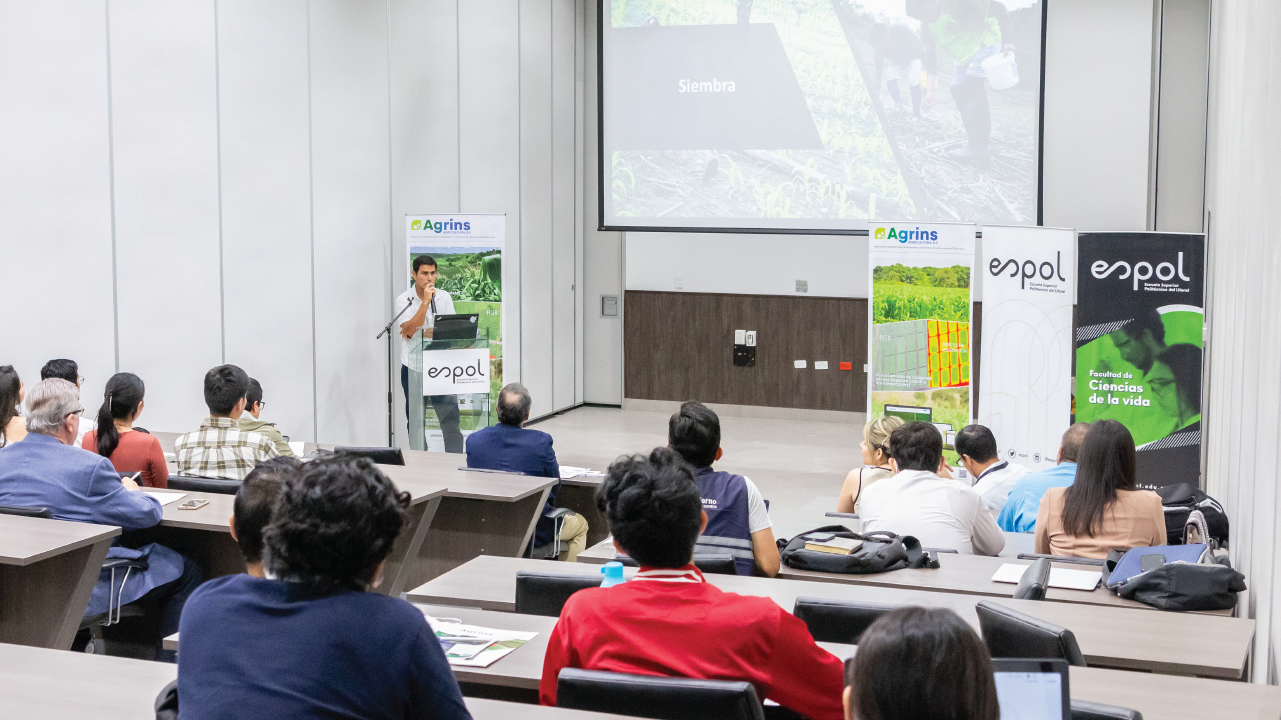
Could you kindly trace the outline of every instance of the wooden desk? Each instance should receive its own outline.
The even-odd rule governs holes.
[[[0,642],[63,650],[70,648],[86,609],[106,555],[114,538],[122,533],[120,527],[7,515],[0,515]]]
[[[988,598],[993,601],[1074,631],[1087,662],[1094,666],[1231,679],[1242,679],[1254,633],[1254,620],[1194,614],[1180,614],[1078,604]],[[547,562],[483,556],[409,592],[407,598],[414,602],[509,611],[514,610],[516,572],[522,568],[590,575],[599,574],[599,568],[585,563],[563,563],[549,567]],[[709,574],[708,580],[725,591],[769,597],[790,612],[797,597],[806,596],[890,604],[949,607],[977,629],[978,623],[974,606],[980,596],[881,587]],[[1197,650],[1189,652],[1187,638],[1197,638]],[[626,568],[628,576],[636,569]]]
[[[155,717],[154,701],[162,689],[176,678],[177,666],[173,664],[55,650],[0,644],[0,715],[7,719],[74,720],[143,720]]]
[[[474,720],[511,720],[516,717],[525,720],[616,720],[624,716],[552,707],[514,703],[488,699],[465,697],[465,703]]]
[[[230,535],[230,520],[234,510],[234,495],[187,492],[181,500],[164,505],[164,517],[158,527],[130,533],[131,542],[157,542],[192,555],[202,567],[208,578],[244,572],[245,566],[239,548]],[[416,482],[397,487],[412,494],[407,522],[387,559],[381,592],[397,596],[410,586],[413,563],[406,563],[405,559],[418,557],[430,526],[446,491],[445,487]],[[208,504],[197,510],[181,510],[178,505],[192,498],[209,500]]]
[[[563,480],[557,503],[559,507],[569,508],[586,519],[589,526],[586,542],[589,547],[596,545],[610,535],[607,518],[596,508],[596,492],[604,481],[604,476],[580,476]],[[561,466],[582,467],[597,471],[604,472],[616,458],[591,457],[567,455],[557,457]]]

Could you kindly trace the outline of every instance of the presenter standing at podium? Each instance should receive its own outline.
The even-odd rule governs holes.
[[[422,327],[424,338],[431,338],[434,331],[434,323],[436,315],[453,315],[455,311],[452,299],[448,292],[435,287],[437,275],[437,263],[431,256],[421,255],[413,259],[412,270],[415,283],[414,287],[401,294],[397,300],[397,308],[410,304],[406,312],[411,318],[401,324],[402,350],[401,382],[405,393],[407,418],[409,411],[409,359],[413,336]],[[458,395],[435,395],[426,398],[433,408],[440,424],[446,453],[461,453],[465,451],[464,441],[459,428]]]

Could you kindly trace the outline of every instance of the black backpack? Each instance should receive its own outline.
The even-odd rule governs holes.
[[[1193,485],[1184,483],[1155,489],[1162,499],[1167,531],[1167,544],[1183,544],[1185,528],[1190,514],[1193,510],[1200,510],[1205,519],[1209,538],[1215,540],[1220,547],[1226,547],[1229,534],[1229,522],[1221,504]]]
[[[1236,606],[1239,593],[1247,589],[1243,575],[1230,567],[1214,563],[1197,563],[1176,562],[1165,564],[1130,578],[1116,589],[1120,597],[1136,600],[1163,610],[1174,611],[1206,611],[1231,609]]]
[[[854,533],[843,525],[832,525],[812,530],[785,541],[780,541],[782,562],[789,567],[797,569],[849,574],[872,574],[907,568],[939,568],[938,562],[922,550],[918,540],[911,536],[900,536],[890,532],[878,531],[865,534]],[[863,546],[855,553],[843,555],[806,550],[804,545],[815,534],[830,534],[844,538],[863,540]]]

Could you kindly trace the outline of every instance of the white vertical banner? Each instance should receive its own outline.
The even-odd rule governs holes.
[[[972,276],[975,253],[975,225],[955,223],[869,222],[869,269],[870,273],[868,407],[869,419],[888,415],[933,423],[944,437],[944,449],[950,463],[956,459],[953,447],[954,434],[970,422],[972,404],[970,396]]]
[[[980,389],[977,421],[993,430],[1002,457],[1036,471],[1053,465],[1062,435],[1070,424],[1071,400],[1073,306],[1076,289],[1076,232],[1070,229],[987,225],[983,227],[981,270],[983,277]]]

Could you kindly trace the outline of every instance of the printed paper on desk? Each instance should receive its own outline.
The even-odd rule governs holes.
[[[296,456],[302,457],[305,453],[305,445],[304,441],[291,441],[287,444]]]
[[[559,467],[561,479],[568,479],[582,475],[587,474],[587,468],[583,468],[561,465]]]
[[[1091,591],[1097,587],[1101,579],[1101,570],[1076,570],[1060,568],[1051,568],[1049,580],[1049,586],[1054,588]],[[991,578],[994,582],[1017,584],[1029,565],[1013,563],[1004,563]]]
[[[163,505],[168,505],[186,496],[186,493],[177,493],[150,491],[143,490],[143,493],[155,498]]]
[[[462,624],[443,622],[430,616],[424,616],[442,644],[452,643],[447,659],[450,665],[470,667],[487,667],[538,635],[538,633],[486,628]],[[487,645],[469,657],[459,657],[463,654],[463,646],[477,643],[487,641]]]

